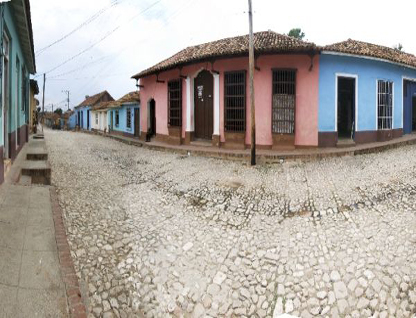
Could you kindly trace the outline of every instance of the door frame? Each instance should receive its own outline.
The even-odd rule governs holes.
[[[154,126],[154,130],[150,136],[156,136],[157,131],[157,127],[156,108],[156,101],[153,97],[149,99],[147,105],[147,134],[149,134],[149,130],[152,125],[153,125],[152,123],[153,121],[151,117],[151,106],[153,100],[154,108]]]
[[[133,112],[134,116],[134,135],[135,137],[139,137],[141,135],[140,126],[140,108],[136,107],[135,107]]]
[[[10,158],[9,139],[9,135],[8,131],[10,126],[10,91],[10,47],[11,43],[10,38],[5,29],[2,35],[3,40],[7,40],[8,46],[8,50],[7,54],[2,54],[5,52],[1,52],[3,57],[1,61],[2,65],[2,110],[1,108],[2,114],[2,127],[1,127],[3,135],[3,158]],[[7,60],[7,82],[5,79],[6,68],[5,65],[5,60]],[[2,48],[4,51],[4,42]]]
[[[402,112],[401,121],[401,127],[403,131],[403,135],[404,133],[404,114],[404,85],[405,81],[409,81],[415,83],[416,85],[416,78],[406,77],[407,76],[402,76],[402,89],[401,108]],[[394,83],[393,85],[393,91],[394,93]],[[393,116],[394,114],[394,107],[393,108]],[[392,117],[392,122],[394,119],[394,117]],[[393,127],[393,122],[392,124],[392,129]],[[393,98],[394,98],[394,94],[393,93]],[[394,101],[393,100],[393,104],[394,106]]]
[[[338,79],[341,78],[347,78],[354,79],[355,81],[355,93],[354,91],[355,96],[354,117],[354,122],[355,120],[354,127],[354,135],[355,137],[355,133],[358,131],[358,76],[357,74],[345,73],[335,73],[335,132],[339,133],[338,132]],[[337,138],[338,140],[338,135]]]

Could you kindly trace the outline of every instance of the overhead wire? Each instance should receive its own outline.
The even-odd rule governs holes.
[[[45,72],[46,73],[50,73],[59,68],[78,57],[85,53],[106,39],[111,35],[122,27],[125,23],[124,23],[122,23],[107,33],[97,41],[92,44],[83,50],[64,61],[56,66]],[[126,23],[130,23],[132,21],[142,14],[149,10],[163,0],[157,0],[136,15],[129,19]]]
[[[95,20],[109,9],[118,5],[120,1],[124,1],[122,0],[113,0],[111,4],[101,9],[82,23],[74,29],[60,38],[56,40],[48,45],[36,51],[35,54],[38,56],[54,45],[59,43],[66,39],[75,33],[82,28],[86,26]]]

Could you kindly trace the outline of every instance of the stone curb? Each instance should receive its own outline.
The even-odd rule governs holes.
[[[371,146],[362,145],[358,147],[354,147],[336,150],[328,152],[327,151],[299,154],[289,154],[285,153],[281,154],[257,154],[256,156],[259,163],[280,163],[283,161],[296,161],[298,160],[306,162],[317,161],[328,158],[334,158],[348,156],[356,156],[381,152],[406,146],[416,144],[416,138],[408,140],[399,140],[377,145],[372,144]],[[214,150],[202,150],[198,149],[192,150],[186,149],[182,149],[178,147],[165,147],[161,145],[154,145],[138,140],[127,140],[114,135],[97,132],[82,130],[77,131],[78,132],[106,137],[126,144],[145,148],[151,150],[174,153],[184,155],[190,154],[202,157],[239,161],[250,161],[250,154],[242,153],[223,152]]]
[[[72,259],[63,221],[63,212],[58,201],[58,196],[55,187],[51,186],[50,189],[50,193],[53,217],[55,228],[55,236],[56,240],[62,279],[65,285],[66,294],[69,313],[71,318],[87,318],[87,314],[82,294],[79,287],[78,277],[77,277]]]

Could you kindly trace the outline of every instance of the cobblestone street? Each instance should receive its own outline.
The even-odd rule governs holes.
[[[81,285],[87,297],[87,306],[91,317],[262,317],[268,317],[286,312],[299,317],[323,316],[336,317],[413,317],[416,310],[416,148],[410,146],[377,154],[329,159],[310,163],[289,162],[252,168],[246,163],[177,155],[130,146],[102,137],[88,134],[45,130],[45,136],[52,166],[52,183],[56,186],[65,217],[65,223],[72,254]]]

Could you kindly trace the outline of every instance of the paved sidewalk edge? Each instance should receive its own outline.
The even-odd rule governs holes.
[[[84,299],[82,295],[72,259],[63,221],[63,211],[59,204],[57,192],[55,187],[51,186],[50,189],[50,194],[53,218],[55,227],[55,235],[59,258],[60,268],[62,279],[65,285],[69,313],[71,318],[87,318],[87,312],[84,303]]]

